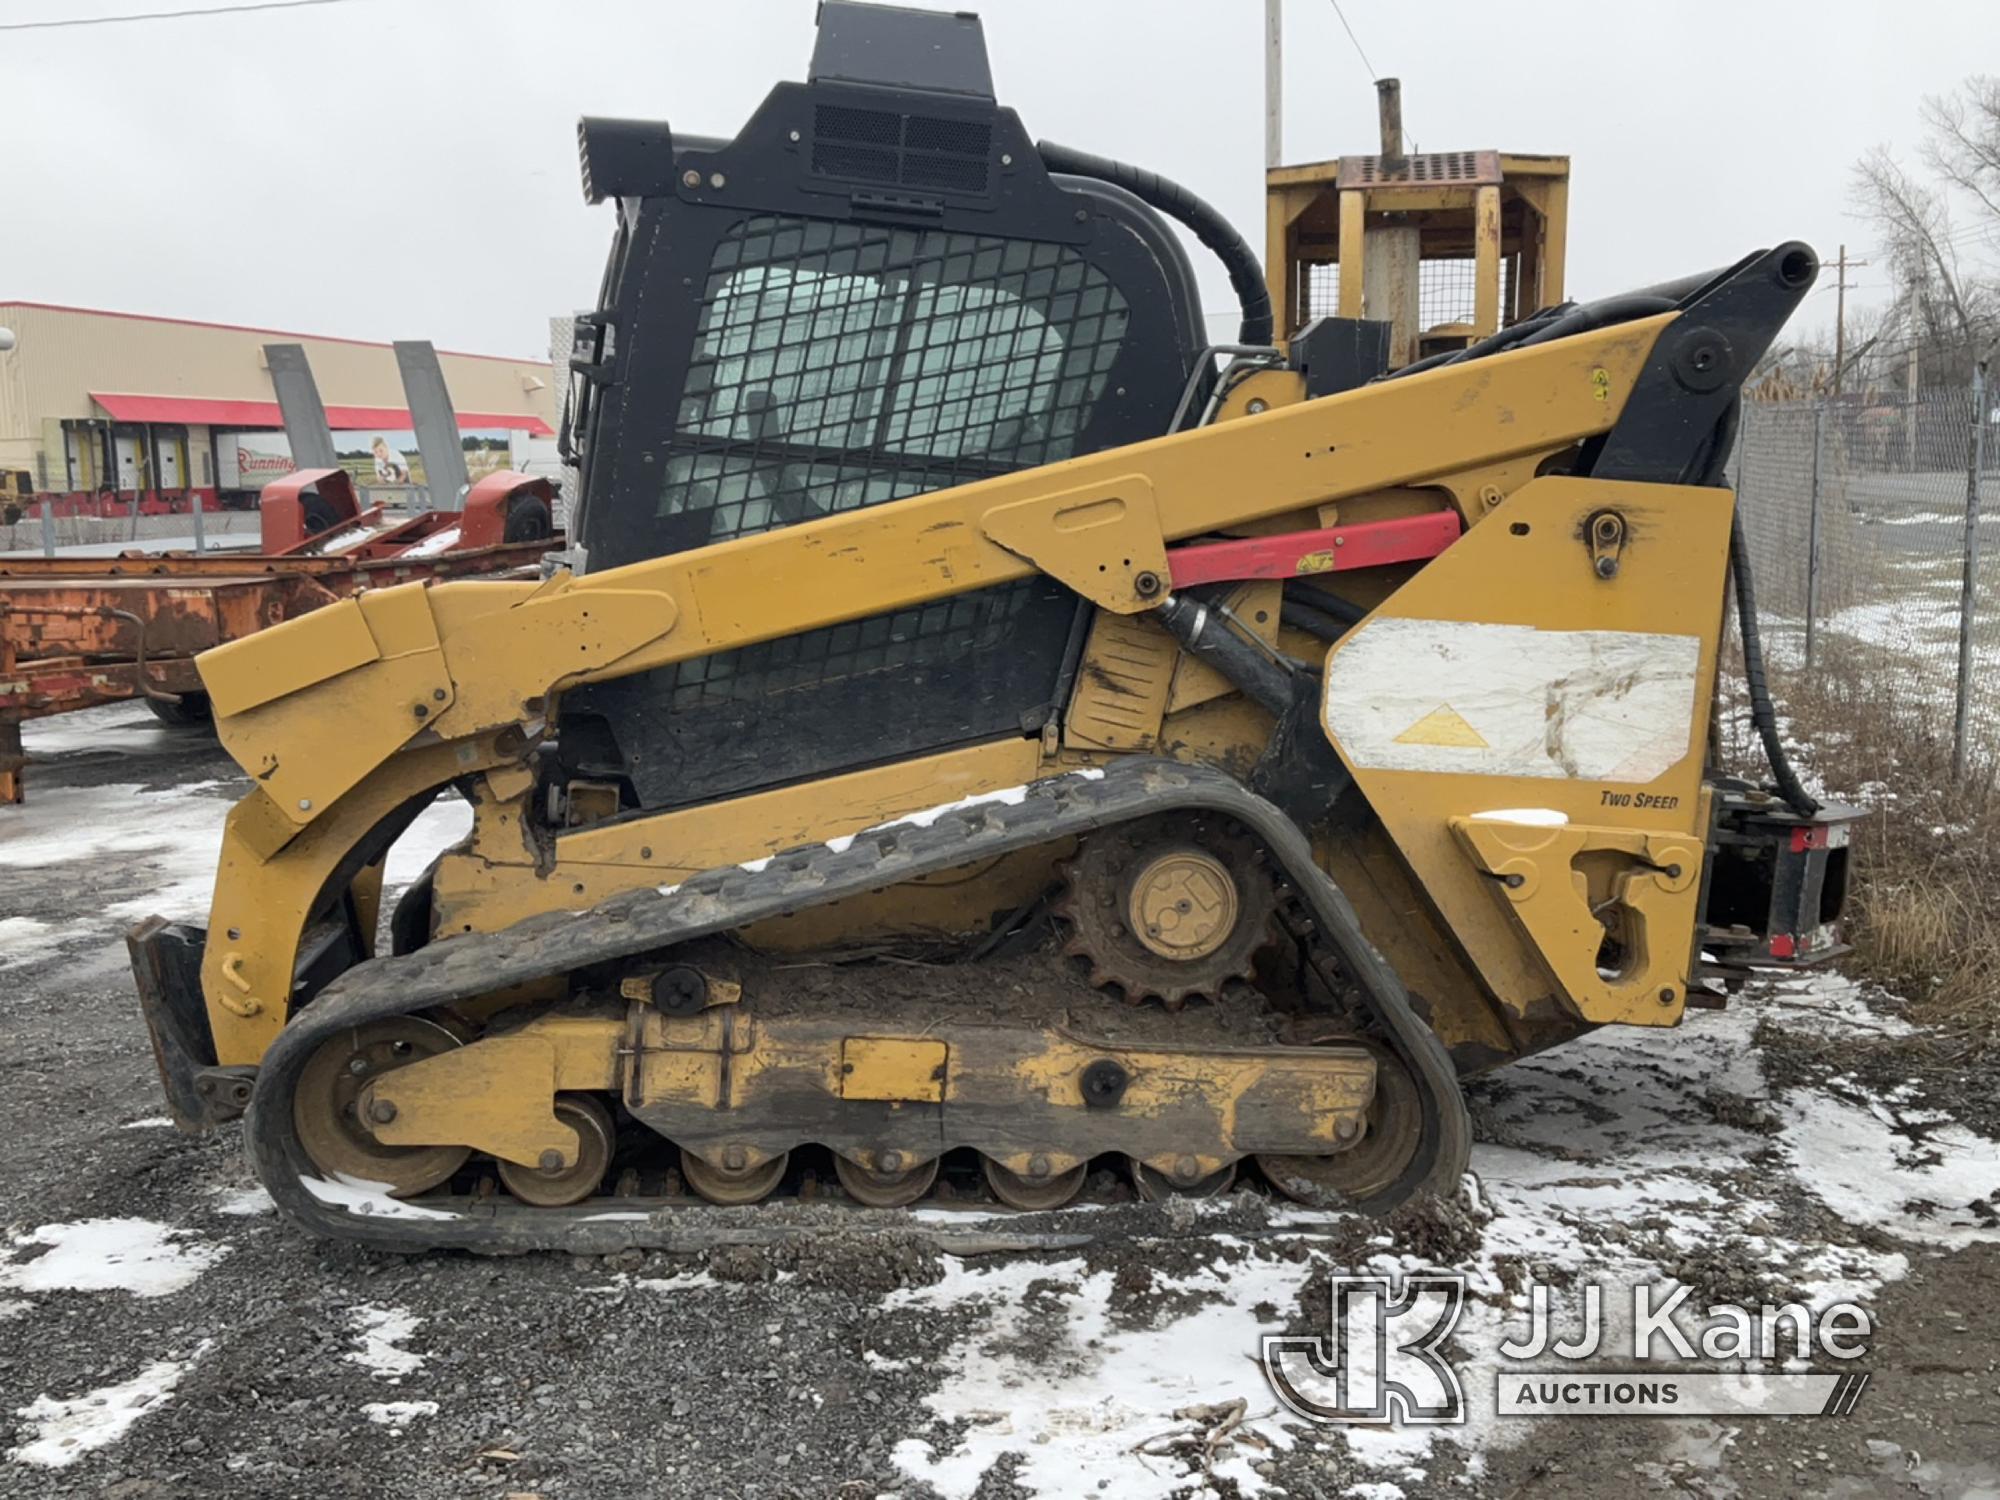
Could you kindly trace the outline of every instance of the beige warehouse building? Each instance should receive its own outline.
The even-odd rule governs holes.
[[[195,493],[206,503],[244,503],[256,485],[235,467],[235,437],[283,430],[263,348],[270,342],[299,343],[307,353],[333,430],[403,432],[411,426],[397,363],[390,344],[28,302],[0,302],[0,326],[13,331],[14,348],[0,352],[0,470],[27,474],[35,493],[76,502],[112,501],[177,508]],[[546,441],[554,432],[558,384],[547,361],[440,351],[440,362],[462,432],[480,430]]]

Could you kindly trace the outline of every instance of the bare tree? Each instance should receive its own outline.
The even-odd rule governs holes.
[[[1852,169],[1857,207],[1877,228],[1883,260],[1897,294],[1877,340],[1921,350],[1921,363],[1933,373],[1955,379],[1985,354],[2000,328],[2000,290],[1979,263],[1979,246],[2000,239],[2000,79],[1976,74],[1952,94],[1928,98],[1922,107],[1926,135],[1919,154],[1935,181],[1916,178],[1884,147],[1873,149]],[[1964,208],[1965,220],[1955,223],[1954,207]]]
[[[1922,111],[1927,134],[1921,153],[1931,170],[1983,208],[1987,238],[2000,226],[2000,77],[1974,74],[1953,95],[1927,97]]]

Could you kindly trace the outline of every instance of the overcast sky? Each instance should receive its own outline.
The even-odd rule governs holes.
[[[594,299],[611,213],[581,203],[572,126],[580,113],[664,118],[688,134],[732,134],[776,79],[802,79],[813,41],[814,0],[346,0],[301,10],[1,33],[0,295],[378,339],[428,337],[443,347],[508,354],[546,353],[546,318]],[[1420,149],[1493,148],[1572,155],[1571,293],[1598,295],[1711,266],[1788,236],[1808,239],[1829,261],[1843,238],[1860,254],[1870,232],[1848,215],[1848,166],[1871,145],[1914,146],[1919,100],[1996,61],[1994,0],[1822,0],[1806,5],[1765,0],[1342,0],[1375,69],[1403,78],[1406,124]],[[1262,0],[953,0],[983,13],[999,96],[1034,133],[1174,176],[1220,207],[1261,250]],[[1286,0],[1286,157],[1306,161],[1376,148],[1374,90],[1329,0]],[[0,0],[0,23],[178,8],[194,0]],[[1210,258],[1197,253],[1213,330],[1233,332],[1227,283]],[[1880,270],[1854,272],[1863,303],[1883,295]],[[1831,292],[1806,304],[1808,325],[1831,323]]]

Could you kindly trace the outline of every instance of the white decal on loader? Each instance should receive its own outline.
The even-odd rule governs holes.
[[[1536,627],[1383,617],[1364,625],[1331,655],[1325,681],[1325,718],[1329,731],[1354,764],[1360,768],[1650,783],[1690,752],[1701,641],[1694,636],[1611,631],[1556,631]]]

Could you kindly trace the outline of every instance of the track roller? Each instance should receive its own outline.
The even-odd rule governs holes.
[[[1068,1171],[1038,1179],[1016,1174],[989,1157],[982,1156],[981,1163],[989,1188],[1003,1204],[1021,1211],[1046,1211],[1062,1206],[1079,1192],[1085,1182],[1089,1163],[1080,1162]]]
[[[1233,1184],[1237,1169],[1233,1162],[1206,1176],[1169,1176],[1134,1158],[1127,1158],[1135,1188],[1143,1201],[1156,1202],[1175,1197],[1208,1198],[1221,1194]]]
[[[586,1094],[567,1094],[557,1097],[553,1107],[556,1119],[576,1130],[580,1141],[577,1160],[565,1168],[551,1151],[549,1164],[542,1167],[528,1167],[502,1159],[497,1162],[501,1182],[517,1200],[539,1207],[563,1207],[583,1200],[597,1190],[608,1168],[616,1139],[611,1113],[596,1097]]]
[[[770,1194],[782,1180],[789,1161],[789,1152],[781,1153],[758,1165],[735,1169],[713,1165],[691,1151],[683,1149],[681,1156],[682,1173],[691,1189],[709,1202],[724,1206],[746,1205],[759,1201]]]
[[[938,1174],[939,1164],[936,1158],[918,1166],[898,1171],[879,1171],[862,1166],[836,1154],[834,1158],[836,1173],[842,1186],[850,1196],[863,1205],[881,1208],[901,1207],[916,1202],[930,1190]]]

